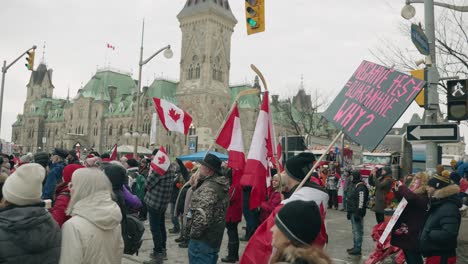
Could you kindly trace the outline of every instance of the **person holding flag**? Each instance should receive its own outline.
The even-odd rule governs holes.
[[[266,196],[267,180],[270,176],[270,170],[269,165],[273,158],[272,134],[271,117],[269,109],[269,98],[268,91],[265,90],[262,103],[256,124],[254,133],[243,176],[242,177],[240,182],[243,187],[243,202],[244,206],[243,211],[247,223],[246,234],[246,240],[249,240],[257,228],[259,219],[259,209]]]
[[[199,170],[198,186],[193,192],[189,211],[187,217],[187,225],[190,232],[190,241],[188,247],[189,263],[194,264],[216,264],[221,244],[225,226],[225,218],[229,202],[228,193],[229,187],[228,180],[222,175],[221,166],[221,160],[215,155],[208,153],[201,162],[201,166]]]
[[[154,244],[153,251],[150,255],[151,260],[142,262],[146,264],[162,264],[164,259],[167,259],[166,248],[167,234],[165,224],[165,213],[171,197],[173,180],[176,173],[179,169],[177,163],[171,163],[169,157],[165,151],[164,147],[160,147],[159,151],[156,152],[151,163],[152,172],[150,174],[147,179],[146,185],[147,191],[144,200],[147,206],[149,218],[149,222]]]
[[[242,190],[240,184],[240,179],[243,173],[245,164],[245,158],[241,127],[237,100],[233,105],[227,119],[219,133],[216,143],[229,151],[226,175],[229,180],[230,186],[228,194],[230,198],[226,216],[226,226],[228,237],[228,255],[220,260],[223,262],[230,263],[234,263],[239,260],[239,244],[238,225],[242,218]]]
[[[314,240],[312,244],[322,248],[327,243],[328,237],[325,226],[326,205],[329,198],[325,189],[321,186],[313,182],[306,182],[302,188],[296,191],[299,184],[306,176],[312,167],[316,157],[311,153],[301,153],[287,160],[285,167],[285,171],[287,176],[285,200],[280,203],[270,215],[267,220],[260,225],[249,241],[240,260],[240,264],[267,264],[272,254],[272,233],[270,231],[275,224],[275,216],[282,207],[290,202],[299,200],[306,201],[312,201],[316,203],[320,211],[321,219],[320,231]]]

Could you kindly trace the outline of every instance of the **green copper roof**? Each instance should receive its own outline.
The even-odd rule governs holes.
[[[116,98],[115,97],[113,101],[109,103],[109,106],[107,110],[104,115],[105,116],[110,117],[108,116],[129,115],[133,115],[135,110],[136,110],[136,106],[133,99],[133,96],[129,95],[123,95],[121,96]]]
[[[85,97],[90,97],[97,100],[111,101],[109,87],[116,87],[116,93],[115,98],[119,97],[123,95],[129,95],[133,93],[136,88],[136,84],[130,75],[115,72],[108,70],[103,71],[98,71],[91,79],[81,90],[81,95]]]
[[[153,82],[148,88],[146,94],[146,96],[150,98],[154,97],[159,98],[170,101],[174,103],[177,103],[176,98],[176,94],[178,83],[172,81],[160,79],[157,79],[153,81]]]
[[[30,105],[30,109],[27,109],[26,115],[41,116],[45,116],[46,121],[55,121],[64,119],[63,114],[63,107],[66,101],[62,99],[44,98],[40,99],[36,100]],[[47,115],[46,117],[46,109],[48,106]]]
[[[241,108],[259,108],[260,104],[260,100],[259,96],[254,94],[255,95],[246,95],[239,98],[238,103],[238,107]],[[242,90],[252,89],[253,87],[249,85],[243,85],[231,86],[229,88],[231,95],[231,105],[233,104],[239,92],[244,91]]]

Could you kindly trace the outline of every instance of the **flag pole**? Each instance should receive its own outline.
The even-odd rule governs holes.
[[[222,129],[225,125],[235,105],[237,104],[240,97],[248,95],[257,94],[258,94],[259,91],[256,89],[248,89],[242,91],[237,94],[236,98],[229,111],[225,117],[223,122],[218,131],[213,142],[209,147],[205,155],[205,156],[212,150],[217,139]]]
[[[272,150],[273,154],[276,164],[275,164],[278,171],[280,169],[279,164],[278,158],[278,154],[276,150],[276,139],[274,127],[271,116],[271,111],[269,111],[269,124],[273,135],[271,135],[273,143]],[[268,87],[264,76],[258,68],[253,64],[251,64],[251,69],[259,76],[266,91],[268,91]],[[280,178],[280,189],[282,192],[283,187],[281,181],[281,176],[279,172],[278,174]],[[270,105],[270,100],[269,103]]]
[[[343,131],[340,131],[329,145],[326,150],[315,163],[311,169],[304,178],[296,189],[295,192],[296,192],[307,182],[311,175],[314,170],[318,167],[320,162],[322,161],[329,151],[334,145],[339,138],[341,138],[341,136],[343,133]]]

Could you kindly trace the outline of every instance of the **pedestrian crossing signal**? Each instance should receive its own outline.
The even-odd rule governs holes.
[[[265,29],[264,0],[245,0],[246,19],[247,33],[249,35],[265,31]]]
[[[29,56],[26,58],[27,62],[25,65],[26,66],[28,70],[33,71],[34,63],[35,52],[34,49],[28,51],[25,53]]]
[[[452,120],[456,121],[467,120],[468,118],[468,88],[467,90],[468,80],[451,80],[447,82],[447,110],[448,120]]]

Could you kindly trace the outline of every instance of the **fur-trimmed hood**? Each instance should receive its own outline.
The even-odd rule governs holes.
[[[460,190],[459,186],[455,184],[451,184],[443,188],[436,190],[431,198],[430,202],[431,206],[437,206],[444,203],[452,203],[456,204],[460,209],[462,205],[462,204],[461,200],[458,195],[460,191]]]
[[[454,184],[451,184],[447,186],[442,188],[435,191],[432,197],[432,198],[437,199],[441,199],[446,198],[455,194],[458,194],[460,191],[460,189],[458,185]]]
[[[283,252],[283,256],[286,261],[277,263],[298,263],[319,264],[332,264],[331,258],[325,254],[323,250],[315,246],[305,247],[307,248],[296,247],[292,245],[286,247]]]

